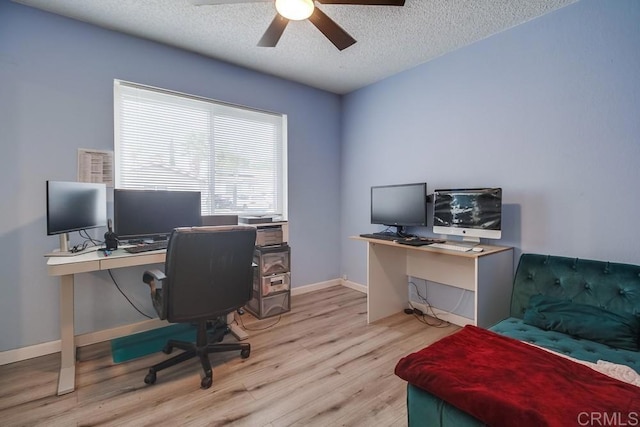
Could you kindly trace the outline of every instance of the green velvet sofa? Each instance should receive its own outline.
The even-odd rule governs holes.
[[[640,317],[640,266],[627,264],[535,254],[523,254],[520,259],[514,280],[511,303],[510,317],[491,327],[494,332],[539,346],[574,358],[592,362],[603,360],[628,366],[640,373],[640,353],[638,349]],[[481,422],[409,382],[407,393],[408,422],[410,426],[449,426],[453,427],[482,426]]]

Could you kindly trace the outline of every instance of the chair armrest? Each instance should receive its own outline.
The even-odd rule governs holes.
[[[143,273],[143,282],[149,284],[152,280],[161,281],[165,279],[166,279],[165,273],[158,269],[151,269],[153,270],[148,270]]]

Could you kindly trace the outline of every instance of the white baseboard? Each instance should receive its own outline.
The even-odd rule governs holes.
[[[60,340],[57,340],[49,342],[43,343],[11,350],[0,352],[0,366],[45,355],[56,353],[61,351],[61,344]]]
[[[366,294],[368,289],[366,285],[364,285],[354,282],[347,280],[341,280],[341,285],[346,287]]]
[[[291,295],[293,296],[315,291],[339,285],[341,285],[341,279],[334,279],[332,280],[306,285],[291,288]]]
[[[156,319],[152,319],[136,323],[88,333],[76,336],[76,343],[77,347],[85,346],[132,334],[162,327],[168,325],[167,321]],[[42,356],[59,352],[61,351],[61,343],[59,339],[54,341],[48,342],[0,352],[0,366],[7,364]],[[291,288],[291,295],[298,295],[340,285],[365,293],[367,292],[367,287],[357,283],[341,279],[335,279],[327,281]]]
[[[364,293],[367,293],[367,287],[363,285],[357,283],[342,279],[333,279],[333,280],[295,287],[291,289],[291,295],[293,296],[328,288],[339,285]]]
[[[144,331],[155,329],[169,325],[167,321],[156,319],[152,319],[104,330],[78,335],[75,338],[77,347],[85,346]],[[61,344],[60,340],[55,340],[50,342],[29,346],[11,350],[0,352],[0,366],[7,364],[29,359],[59,352],[61,351]]]

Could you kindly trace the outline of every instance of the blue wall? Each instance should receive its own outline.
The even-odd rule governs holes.
[[[289,211],[294,287],[347,276],[354,282],[366,284],[366,251],[363,244],[347,237],[377,228],[369,224],[369,186],[381,184],[427,181],[430,191],[438,187],[502,186],[505,194],[505,227],[501,244],[515,246],[516,253],[533,252],[640,263],[640,241],[638,237],[640,138],[640,1],[582,1],[484,40],[341,98],[335,95],[136,38],[119,34],[8,2],[0,2],[0,201],[0,324],[0,351],[58,339],[58,280],[47,276],[42,254],[57,246],[57,238],[45,236],[44,182],[48,179],[75,180],[77,148],[113,149],[112,86],[114,77],[289,114]],[[117,292],[106,273],[79,274],[76,287],[77,331],[86,332],[142,320]],[[126,293],[150,314],[152,310],[137,268],[113,272]],[[429,235],[429,228],[415,231]]]
[[[292,252],[292,281],[294,287],[321,282],[339,277],[339,182],[339,149],[341,102],[339,96],[151,42],[117,33],[2,0],[0,4],[0,164],[0,273],[0,351],[56,340],[59,336],[58,279],[47,276],[44,254],[58,246],[57,236],[46,237],[45,180],[76,180],[76,153],[78,148],[113,150],[113,79],[121,79],[288,114],[289,217]],[[81,333],[144,320],[117,291],[106,272],[78,275],[76,282],[76,332]],[[142,268],[114,270],[114,275],[125,292],[148,314],[154,313],[141,277]],[[80,239],[75,232],[72,241]],[[99,237],[105,230],[94,233]]]
[[[608,1],[584,0],[345,96],[343,108],[341,203],[342,272],[355,282],[366,283],[366,249],[364,244],[347,237],[380,228],[369,224],[369,188],[373,185],[426,181],[430,192],[436,188],[498,186],[504,190],[504,233],[500,244],[516,247],[516,259],[524,251],[640,264],[640,235],[638,227],[640,163],[640,2],[633,0]],[[429,236],[429,228],[416,231]]]

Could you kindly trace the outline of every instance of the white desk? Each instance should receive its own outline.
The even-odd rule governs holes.
[[[60,276],[60,318],[61,362],[58,386],[58,395],[74,392],[75,384],[76,340],[74,329],[74,275],[80,273],[160,263],[165,263],[165,250],[161,250],[134,254],[129,254],[121,248],[106,256],[101,252],[91,252],[69,257],[50,257],[47,261],[48,275],[53,276]],[[230,313],[227,320],[233,334],[240,340],[246,339],[249,335],[233,323],[233,313]]]
[[[351,238],[367,242],[368,263],[367,270],[367,307],[369,323],[397,313],[408,307],[408,276],[419,278],[474,292],[474,319],[451,315],[450,322],[461,325],[470,324],[487,327],[507,317],[509,313],[513,274],[513,248],[483,245],[484,252],[458,252],[424,246],[416,247],[385,241],[355,236]]]

